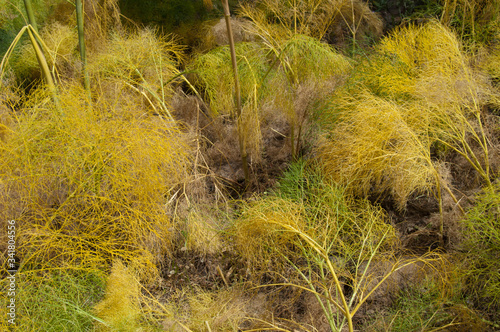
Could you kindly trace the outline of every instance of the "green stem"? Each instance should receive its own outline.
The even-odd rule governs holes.
[[[31,0],[24,0],[25,8],[28,15],[29,22],[35,31],[38,33],[38,29],[33,11],[31,3]]]
[[[249,182],[249,175],[247,155],[245,140],[243,129],[243,123],[241,113],[242,113],[241,96],[241,92],[240,88],[236,57],[235,47],[231,24],[230,19],[230,14],[228,0],[221,0],[224,8],[224,13],[228,36],[233,70],[235,84],[236,104],[236,110],[238,131],[240,151],[242,160],[242,165],[244,173],[245,179],[245,185],[248,186]]]
[[[86,52],[84,34],[84,24],[83,9],[83,5],[82,0],[76,0],[76,11],[78,31],[79,40],[80,56],[82,64],[82,69],[84,81],[84,87],[87,92],[90,101],[90,81],[87,66]]]

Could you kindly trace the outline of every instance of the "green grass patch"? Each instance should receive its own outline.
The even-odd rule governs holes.
[[[92,313],[92,306],[104,295],[104,274],[99,271],[79,271],[62,269],[38,273],[17,273],[16,278],[16,319],[17,331],[45,331],[49,332],[74,331],[91,331],[96,317]],[[6,301],[10,298],[2,298],[2,309],[6,308]],[[2,288],[6,288],[7,279],[2,279]]]
[[[500,186],[497,182],[492,190],[485,190],[477,196],[476,204],[472,209],[468,211],[467,216],[463,223],[465,230],[466,239],[464,244],[466,251],[468,265],[465,274],[469,282],[468,286],[470,291],[481,305],[488,308],[493,312],[497,311],[500,307],[500,262],[498,258],[500,254]]]

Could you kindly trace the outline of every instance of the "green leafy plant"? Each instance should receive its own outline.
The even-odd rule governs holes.
[[[87,331],[93,328],[94,323],[98,318],[92,312],[92,306],[101,299],[104,289],[104,280],[103,273],[97,270],[87,271],[68,271],[61,266],[57,266],[52,270],[39,273],[25,272],[16,274],[16,324],[17,330],[31,331],[35,330],[52,331],[63,331],[67,330],[78,331]],[[7,305],[3,300],[9,298],[2,296],[2,314]],[[8,330],[4,320],[0,326]],[[9,280],[2,279],[2,286]]]

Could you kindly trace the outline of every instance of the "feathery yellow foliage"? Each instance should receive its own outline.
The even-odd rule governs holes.
[[[279,45],[279,49],[270,51],[274,52],[279,58],[282,68],[290,77],[291,84],[302,83],[314,79],[319,81],[323,81],[333,76],[345,74],[350,68],[349,60],[337,52],[329,45],[313,38],[302,35],[297,35]]]
[[[385,64],[368,75],[379,76],[380,90],[394,91],[395,96],[399,92],[410,93],[413,98],[417,98],[433,104],[437,104],[441,107],[447,107],[451,104],[463,104],[470,105],[476,103],[484,103],[488,88],[485,80],[472,70],[469,64],[470,60],[457,37],[450,29],[434,21],[421,26],[410,26],[399,28],[381,42],[377,52],[385,57]],[[386,77],[383,72],[392,72],[391,66],[402,68],[398,77]],[[399,79],[402,83],[394,83],[394,79]]]
[[[497,82],[497,83],[500,82],[500,46],[498,46],[492,50],[491,54],[488,55],[482,67],[483,67],[493,80]]]
[[[164,206],[169,199],[171,189],[186,179],[190,162],[189,147],[175,123],[161,118],[139,114],[130,117],[131,110],[115,109],[116,105],[105,103],[102,99],[89,111],[83,89],[75,85],[61,90],[61,104],[66,114],[62,118],[53,108],[42,91],[37,91],[29,96],[25,109],[19,110],[8,141],[0,147],[3,189],[0,193],[0,203],[3,209],[13,212],[9,218],[15,218],[19,223],[18,237],[19,249],[18,254],[23,268],[44,269],[60,265],[75,269],[82,269],[100,266],[116,256],[127,261],[136,260],[143,268],[144,276],[156,273],[156,266],[169,252],[172,238],[169,229],[171,223]],[[135,107],[140,109],[140,105],[129,105]]]
[[[334,126],[327,129],[330,138],[324,140],[319,150],[326,172],[334,179],[346,184],[357,194],[364,195],[372,193],[393,195],[400,208],[404,208],[407,200],[413,192],[434,192],[439,201],[441,187],[451,193],[439,173],[439,168],[431,158],[430,151],[432,145],[438,142],[458,152],[476,169],[486,184],[490,184],[489,171],[488,141],[483,126],[481,106],[487,103],[494,94],[486,79],[474,71],[469,64],[469,60],[456,36],[447,28],[436,22],[431,22],[421,26],[410,26],[397,29],[380,43],[374,60],[368,63],[354,76],[355,88],[347,86],[333,98],[331,115],[336,118]],[[472,144],[479,146],[479,150],[471,148]]]
[[[372,89],[375,93],[397,99],[407,100],[420,90],[424,90],[421,81],[442,77],[460,79],[464,69],[467,59],[462,53],[461,44],[450,30],[436,22],[431,22],[421,26],[412,25],[396,28],[390,35],[383,39],[376,49],[377,53],[373,58],[363,62],[362,69],[358,71],[359,80]]]
[[[244,150],[248,152],[254,162],[261,159],[262,140],[260,126],[262,118],[258,111],[259,103],[262,95],[269,92],[264,87],[265,74],[269,67],[264,52],[257,43],[238,43],[235,48],[237,59],[242,102],[241,121],[242,126]],[[227,46],[217,48],[197,58],[192,65],[199,77],[198,87],[203,91],[208,102],[213,116],[221,115],[226,116],[233,115],[236,107],[234,96],[235,83],[231,63],[229,48]]]
[[[364,196],[374,192],[380,194],[386,192],[392,195],[398,203],[399,207],[403,209],[410,195],[418,192],[423,193],[431,191],[436,184],[437,172],[430,155],[430,146],[432,142],[427,135],[430,120],[429,115],[419,110],[418,106],[407,108],[385,100],[366,92],[355,97],[346,97],[336,101],[343,111],[338,115],[338,122],[329,134],[329,139],[325,139],[319,149],[321,159],[324,165],[325,172],[331,176],[334,181],[347,185],[351,192]]]
[[[105,322],[105,324],[99,324],[99,330],[104,331],[136,331],[140,328],[138,320],[141,314],[140,301],[140,286],[131,269],[126,267],[120,260],[114,260],[111,272],[107,281],[105,298],[94,307],[94,311],[97,316]]]
[[[286,252],[287,244],[292,243],[295,236],[293,233],[284,231],[283,226],[290,226],[300,230],[307,231],[307,227],[303,207],[291,201],[279,198],[267,197],[269,198],[259,200],[246,208],[235,226],[234,232],[235,238],[235,244],[241,255],[253,265],[260,267],[264,267],[271,264],[271,260],[275,255],[275,250]]]
[[[271,92],[266,101],[275,105],[286,117],[290,125],[290,135],[292,158],[296,157],[299,151],[301,136],[304,130],[304,126],[310,111],[308,105],[301,105],[300,92],[312,87],[316,90],[318,96],[314,97],[314,93],[309,94],[311,99],[318,98],[322,90],[327,90],[330,82],[347,73],[350,68],[347,58],[339,54],[329,45],[313,38],[302,35],[297,35],[277,46],[265,45],[266,51],[274,55],[278,64],[277,70],[273,72],[268,85]]]
[[[431,22],[419,27],[412,25],[407,26],[396,29],[389,37],[382,39],[378,52],[395,55],[397,59],[407,66],[420,72],[428,74],[436,74],[440,73],[446,75],[456,74],[459,70],[463,68],[464,60],[460,43],[452,31],[437,22]]]
[[[304,234],[319,244],[326,252],[343,257],[346,261],[352,259],[356,260],[359,256],[364,258],[372,254],[373,244],[382,241],[381,252],[394,244],[395,236],[393,228],[383,222],[385,216],[382,210],[365,201],[354,201],[340,188],[332,186],[323,181],[315,184],[317,188],[311,187],[311,196],[298,201],[290,198],[273,196],[266,196],[246,205],[234,228],[235,246],[240,253],[253,267],[260,269],[269,267],[273,260],[285,264],[284,257],[293,261],[304,254],[299,248],[307,245],[300,240],[299,234]],[[273,271],[280,271],[280,265],[273,265]]]
[[[206,255],[211,254],[216,254],[220,252],[223,245],[221,237],[217,228],[217,223],[208,213],[204,213],[194,210],[189,212],[186,222],[186,231],[187,235],[186,242],[187,249]]]
[[[363,265],[369,266],[372,261],[392,251],[396,238],[394,229],[384,221],[385,215],[382,209],[373,206],[367,201],[355,201],[347,195],[341,187],[328,184],[318,170],[308,168],[304,171],[292,171],[281,183],[280,192],[272,196],[265,196],[244,206],[240,218],[235,222],[234,231],[236,248],[257,273],[276,273],[270,276],[279,282],[268,286],[290,286],[305,290],[315,296],[332,330],[340,330],[344,324],[349,325],[349,331],[353,331],[352,318],[360,307],[371,295],[363,285],[370,277]],[[344,290],[345,283],[351,285],[354,293],[347,295]],[[387,276],[408,263],[398,264],[392,267]]]
[[[89,59],[89,74],[97,81],[94,85],[99,85],[99,90],[103,92],[109,103],[119,101],[124,102],[133,95],[140,100],[154,113],[171,117],[169,101],[173,95],[174,89],[172,83],[181,79],[178,67],[182,60],[182,47],[177,44],[173,38],[157,36],[156,32],[150,29],[145,29],[126,34],[115,34],[105,49],[93,58]]]
[[[421,27],[409,27],[398,30],[390,37],[383,41],[379,51],[394,54],[415,74],[413,81],[414,90],[411,96],[417,107],[424,109],[430,118],[432,124],[429,130],[429,135],[461,154],[477,171],[487,185],[491,185],[490,180],[488,141],[483,126],[483,117],[481,106],[495,99],[497,94],[491,88],[486,78],[469,66],[469,60],[455,34],[445,27],[436,22],[431,22]],[[480,147],[480,152],[471,148],[472,141]]]
[[[184,331],[188,328],[193,331],[203,331],[207,330],[207,326],[213,331],[229,332],[238,330],[242,321],[249,317],[245,311],[245,298],[240,289],[229,289],[214,291],[208,291],[195,286],[188,289],[183,289],[179,290],[172,295],[169,302],[162,304],[160,309],[154,314],[158,317],[162,317],[163,321],[162,326],[169,331]]]
[[[234,78],[232,72],[230,53],[227,45],[213,50],[196,58],[192,66],[198,75],[199,80],[198,85],[204,92],[210,104],[210,108],[213,115],[223,114],[224,115],[232,114],[235,108],[235,102],[233,97],[234,91]],[[243,106],[257,97],[262,84],[262,79],[268,68],[267,60],[264,53],[257,43],[240,43],[236,45],[236,52],[238,63],[238,71],[240,78],[241,93]]]

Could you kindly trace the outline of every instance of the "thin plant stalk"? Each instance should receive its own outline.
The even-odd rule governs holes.
[[[25,7],[28,17],[29,23],[38,34],[38,29],[35,18],[34,13],[32,7],[31,0],[24,0]]]
[[[76,0],[76,10],[77,22],[79,42],[80,54],[84,83],[84,87],[87,92],[90,101],[90,81],[87,66],[86,51],[84,35],[84,28],[83,9],[83,5],[82,0]]]
[[[38,61],[43,75],[50,91],[55,91],[55,86],[48,64],[42,51],[38,43],[38,42],[33,34],[32,29],[34,32],[34,28],[28,26],[27,32],[28,32],[29,37],[32,44]]]
[[[35,33],[38,38],[37,33],[31,25],[28,25],[26,31],[27,29],[28,34],[36,55],[39,64],[43,75],[46,81],[47,86],[51,94],[56,107],[61,114],[63,113],[59,101],[57,89],[54,83],[49,67],[42,50],[41,49],[38,41],[35,37]]]
[[[338,278],[332,263],[328,255],[322,247],[313,239],[308,235],[292,226],[288,225],[282,225],[286,230],[295,233],[310,246],[310,248],[318,254],[326,263],[328,269],[332,277],[337,291],[340,297],[341,303],[337,303],[336,301],[332,301],[333,304],[336,304],[337,308],[341,310],[347,320],[348,328],[350,332],[354,331],[352,319],[352,315],[350,309],[343,292],[342,285]]]
[[[240,152],[242,161],[242,165],[244,173],[245,179],[245,185],[248,186],[249,182],[249,177],[248,162],[244,132],[242,115],[241,92],[239,83],[239,79],[234,41],[230,19],[230,12],[229,7],[228,0],[221,0],[224,8],[224,14],[229,42],[235,85],[236,113]]]

